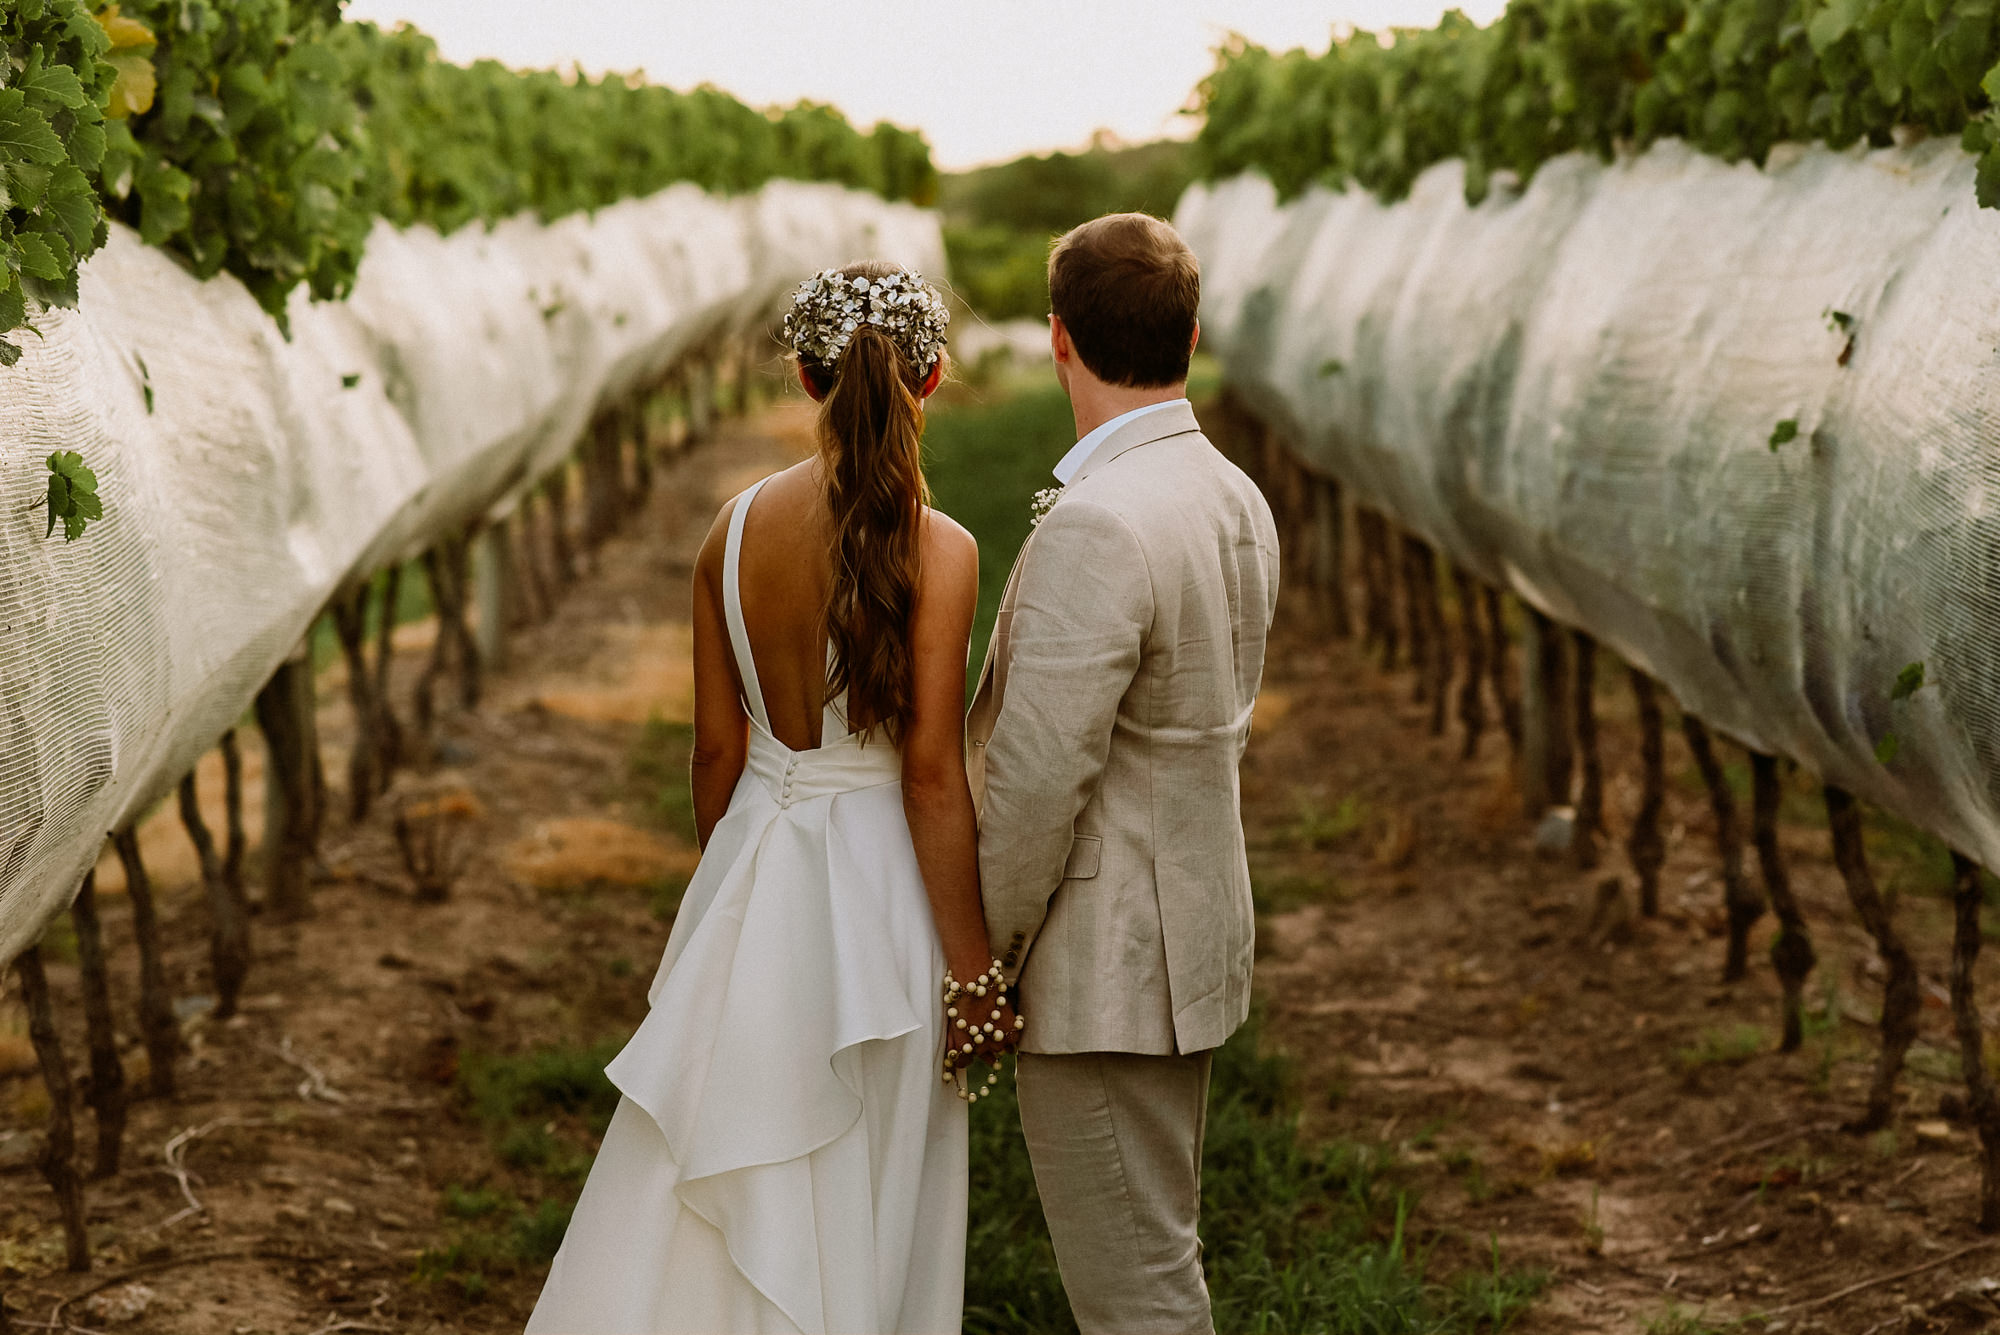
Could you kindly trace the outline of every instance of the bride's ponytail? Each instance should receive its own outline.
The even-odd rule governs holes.
[[[827,691],[829,699],[846,690],[851,723],[859,727],[880,726],[899,744],[913,708],[913,657],[910,627],[920,569],[920,522],[929,494],[921,466],[922,386],[931,366],[915,367],[895,339],[865,321],[854,329],[831,370],[806,362],[806,372],[822,395],[817,431],[832,527],[832,567],[825,617],[832,654]],[[841,271],[848,276],[876,277],[897,271],[891,266],[868,264]]]

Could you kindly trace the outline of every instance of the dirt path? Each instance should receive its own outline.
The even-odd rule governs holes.
[[[1287,592],[1243,787],[1265,917],[1258,979],[1274,1038],[1299,1058],[1305,1123],[1313,1133],[1392,1147],[1424,1199],[1418,1219],[1445,1270],[1486,1264],[1495,1235],[1507,1263],[1548,1268],[1550,1293],[1525,1330],[1635,1331],[1679,1305],[1712,1319],[1800,1303],[1973,1246],[1971,1134],[1937,1110],[1957,1078],[1942,996],[1946,907],[1922,893],[1903,896],[1902,920],[1926,970],[1924,1025],[1893,1130],[1861,1140],[1833,1129],[1860,1106],[1880,970],[1846,906],[1804,788],[1785,839],[1823,961],[1808,990],[1817,1018],[1802,1054],[1771,1055],[1777,999],[1759,936],[1751,982],[1719,987],[1721,911],[1703,798],[1684,774],[1671,791],[1662,918],[1645,923],[1599,910],[1599,885],[1623,860],[1588,874],[1534,858],[1497,731],[1472,763],[1457,760],[1458,737],[1429,738],[1408,682],[1327,638],[1299,596]],[[517,636],[480,712],[445,715],[436,771],[411,779],[364,827],[331,831],[313,919],[291,928],[260,918],[245,1014],[222,1025],[192,1017],[179,1099],[135,1104],[123,1172],[88,1189],[97,1275],[64,1275],[50,1197],[30,1167],[0,1170],[0,1282],[15,1313],[46,1322],[55,1303],[114,1273],[141,1273],[68,1314],[86,1328],[203,1334],[518,1331],[538,1284],[534,1266],[510,1264],[501,1242],[537,1225],[505,1213],[551,1175],[581,1174],[587,1136],[563,1113],[487,1125],[459,1102],[462,1077],[502,1098],[489,1058],[547,1048],[581,1054],[631,1031],[693,855],[659,793],[685,755],[687,573],[714,505],[802,447],[807,419],[796,405],[769,412],[678,463],[551,621]],[[1788,1317],[1792,1330],[1974,1329],[2000,1309],[1969,1282],[2000,1271],[1994,1249]],[[402,795],[447,799],[469,815],[463,869],[446,904],[416,902],[388,829]],[[177,824],[163,816],[145,834],[166,904],[169,976],[184,999],[205,990],[205,917]],[[24,1153],[44,1115],[17,1012],[0,1008],[0,1166]],[[1614,834],[1636,802],[1631,710],[1606,682],[1604,736]],[[120,1024],[131,1027],[136,968],[121,897],[107,907]],[[336,788],[347,723],[336,671],[322,678],[322,726]],[[74,966],[52,969],[73,1064],[83,1057]],[[165,1145],[192,1127],[181,1156],[198,1214],[166,1166]],[[1887,843],[1884,875],[1916,887],[1922,867]]]
[[[1975,1330],[2000,1321],[2000,1304],[1973,1283],[2000,1274],[2000,1252],[1972,1228],[1977,1182],[1971,1129],[1940,1114],[1960,1088],[1945,991],[1950,916],[1921,850],[1876,830],[1877,874],[1904,887],[1898,919],[1923,968],[1924,1011],[1894,1126],[1866,1139],[1836,1129],[1860,1111],[1873,1057],[1882,968],[1844,899],[1812,785],[1799,775],[1788,790],[1783,841],[1822,962],[1808,983],[1808,1036],[1803,1052],[1777,1055],[1778,990],[1765,954],[1775,927],[1767,915],[1753,939],[1749,982],[1720,985],[1724,926],[1711,817],[1691,761],[1670,727],[1668,845],[1658,920],[1633,920],[1634,880],[1615,842],[1596,873],[1537,856],[1510,778],[1506,739],[1490,730],[1473,762],[1459,760],[1462,732],[1432,738],[1408,673],[1384,673],[1352,644],[1333,641],[1298,595],[1287,595],[1243,784],[1257,881],[1275,913],[1265,920],[1258,980],[1278,1038],[1302,1063],[1306,1123],[1318,1133],[1391,1146],[1411,1167],[1424,1201],[1419,1223],[1443,1230],[1441,1262],[1480,1265],[1496,1235],[1505,1258],[1551,1271],[1550,1295],[1520,1329],[1552,1332],[1710,1329],[1672,1320],[1702,1314],[1720,1330],[1732,1317],[1776,1310],[1790,1331]],[[1623,673],[1605,671],[1599,686],[1611,832],[1620,841],[1638,804],[1638,730]],[[1908,1279],[1811,1306],[1845,1286],[1936,1262],[1968,1246],[1982,1249]],[[2000,981],[1982,968],[1985,1000],[1995,1002]]]

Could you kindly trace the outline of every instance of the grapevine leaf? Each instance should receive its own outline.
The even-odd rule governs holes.
[[[1345,368],[1340,358],[1329,358],[1322,362],[1318,370],[1319,375],[1323,378],[1329,378],[1341,374]]]
[[[25,322],[25,294],[17,276],[4,273],[5,283],[0,285],[0,332],[18,328]],[[11,359],[4,364],[12,365]]]
[[[82,256],[93,251],[101,238],[99,230],[103,217],[100,202],[87,177],[73,165],[65,164],[55,169],[49,183],[49,195],[44,207],[45,214],[55,222],[75,255]]]
[[[157,92],[157,79],[150,51],[125,50],[116,52],[108,59],[116,73],[105,114],[116,119],[125,119],[145,113],[152,108]]]
[[[154,46],[156,40],[154,33],[140,21],[120,15],[121,5],[113,4],[94,16],[108,39],[113,53],[129,48]]]
[[[1899,753],[1901,744],[1898,735],[1891,732],[1885,734],[1876,745],[1874,753],[1878,763],[1886,766],[1892,762]]]
[[[22,358],[23,350],[19,345],[6,339],[0,339],[0,366],[12,367]]]
[[[0,151],[18,159],[48,164],[60,163],[65,157],[63,145],[45,117],[26,105],[25,96],[19,89],[0,90]]]
[[[76,72],[66,65],[55,64],[46,66],[22,79],[16,86],[39,95],[61,106],[75,108],[87,106],[91,100]]]
[[[1908,664],[1899,673],[1891,689],[1890,698],[1891,702],[1899,702],[1908,699],[1926,686],[1926,668],[1924,663],[1920,661]]]
[[[16,236],[14,243],[18,264],[23,275],[52,280],[61,279],[63,271],[55,255],[45,240],[38,233],[26,232]]]
[[[356,387],[360,383],[361,377],[360,373],[348,373],[341,376],[341,382],[344,389],[351,389]]]
[[[48,522],[45,532],[45,539],[52,535],[58,522],[67,518],[71,511],[72,506],[69,480],[51,465],[51,472],[48,480],[46,505]]]
[[[10,207],[31,212],[40,208],[47,191],[52,173],[50,168],[26,162],[14,162],[7,165],[6,174]]]
[[[68,139],[68,146],[71,159],[83,172],[95,171],[103,161],[107,148],[107,136],[101,123],[96,121],[82,121],[71,130]]]
[[[1855,324],[1855,317],[1846,312],[1829,308],[1822,312],[1829,329],[1838,332],[1850,332]]]
[[[1783,445],[1797,438],[1799,434],[1799,424],[1796,418],[1788,418],[1780,421],[1776,424],[1769,438],[1769,446],[1774,452]]]

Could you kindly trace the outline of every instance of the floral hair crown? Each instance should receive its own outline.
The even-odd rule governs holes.
[[[949,312],[937,291],[914,274],[900,269],[882,276],[848,275],[829,268],[799,286],[783,323],[783,340],[803,359],[829,368],[841,357],[861,324],[873,325],[888,335],[916,368],[926,371],[937,361],[945,346]]]

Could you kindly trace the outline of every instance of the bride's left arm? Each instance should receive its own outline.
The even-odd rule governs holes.
[[[698,556],[693,584],[694,740],[690,775],[698,844],[705,850],[714,829],[726,812],[747,759],[749,721],[742,704],[721,592],[722,551],[731,509],[724,507]]]
[[[917,859],[949,969],[963,983],[977,978],[992,963],[979,881],[976,816],[965,768],[963,706],[968,645],[978,592],[978,555],[975,540],[955,523],[927,524],[922,577],[911,621],[914,687],[913,710],[902,744],[903,800]]]

